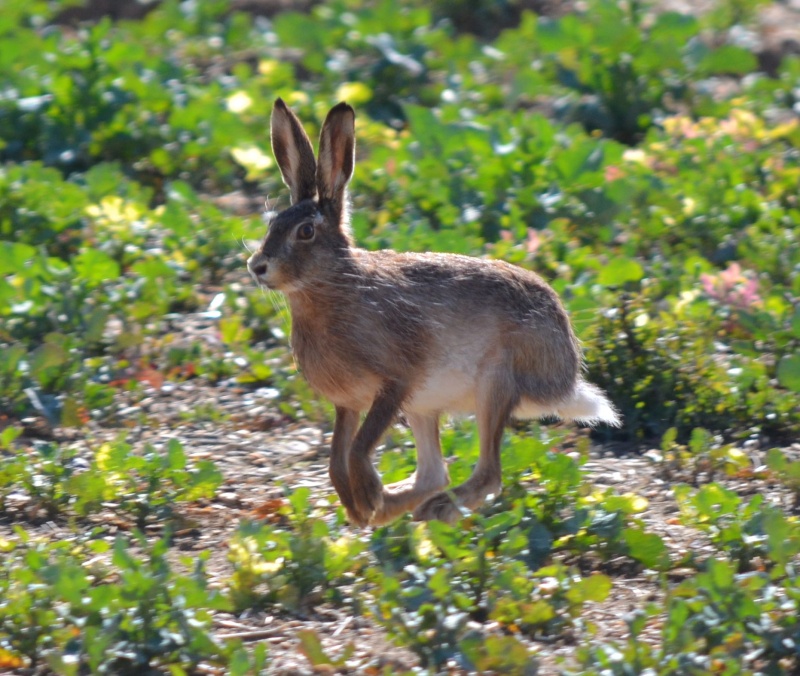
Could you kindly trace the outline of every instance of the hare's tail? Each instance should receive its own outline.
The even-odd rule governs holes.
[[[602,423],[617,427],[621,426],[620,416],[606,396],[599,388],[580,379],[571,397],[555,405],[549,406],[524,398],[513,412],[514,417],[522,419],[538,418],[549,416],[556,416],[563,419],[576,421],[590,425]]]

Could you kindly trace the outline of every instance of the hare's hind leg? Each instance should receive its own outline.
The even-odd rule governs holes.
[[[343,505],[348,511],[352,509],[354,502],[349,479],[349,469],[348,456],[359,422],[359,411],[337,406],[331,449],[329,469],[329,477]]]
[[[353,441],[348,460],[349,484],[354,503],[347,509],[349,519],[357,525],[366,526],[375,512],[381,508],[383,500],[383,487],[380,477],[372,464],[372,454],[378,442],[399,411],[406,393],[406,386],[397,382],[388,382],[377,395]]]
[[[450,491],[439,493],[427,500],[414,511],[414,519],[419,521],[438,520],[454,524],[462,516],[461,507],[473,509],[481,505],[489,494],[498,493],[502,486],[500,447],[505,426],[516,403],[513,393],[513,385],[506,386],[496,382],[495,385],[480,393],[476,414],[480,443],[480,456],[472,475],[467,481]]]
[[[442,457],[439,436],[439,416],[408,413],[407,418],[413,433],[417,448],[417,468],[412,476],[404,480],[384,487],[382,507],[373,516],[370,523],[374,525],[384,524],[417,507],[422,501],[446,486],[450,482],[447,469]]]

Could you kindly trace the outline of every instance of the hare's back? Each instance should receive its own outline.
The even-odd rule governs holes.
[[[477,320],[492,319],[493,323],[513,324],[523,328],[567,318],[556,293],[535,273],[505,262],[444,253],[399,253],[391,251],[374,252],[361,252],[361,261],[377,293],[395,296],[413,304],[441,323],[445,321],[466,322],[474,328]]]

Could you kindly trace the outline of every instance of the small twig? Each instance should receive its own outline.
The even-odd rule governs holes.
[[[335,639],[344,629],[348,627],[353,619],[353,616],[347,616],[343,622],[339,625],[332,635]]]
[[[285,635],[280,630],[274,629],[264,629],[260,630],[241,632],[229,634],[218,634],[217,637],[223,640],[231,640],[254,641],[269,638],[281,637],[282,639]]]
[[[251,630],[251,626],[238,622],[236,622],[231,620],[219,619],[214,618],[214,623],[219,626],[226,628],[236,629]]]

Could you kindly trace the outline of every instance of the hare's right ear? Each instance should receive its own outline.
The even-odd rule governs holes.
[[[280,169],[285,184],[289,187],[293,204],[315,197],[316,191],[316,164],[312,145],[300,122],[296,116],[279,97],[275,102],[271,118],[271,141],[273,153]]]

